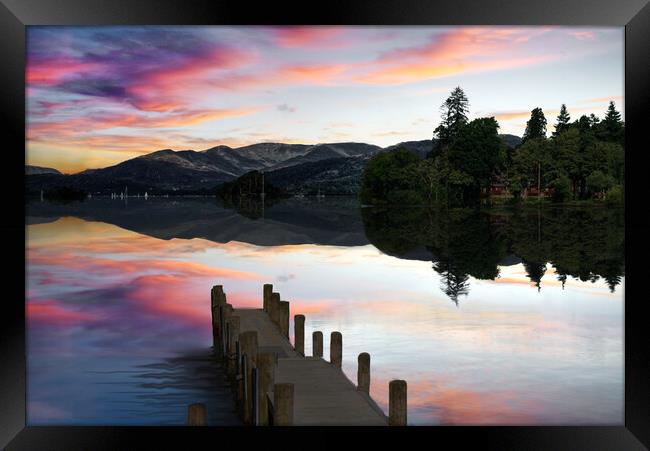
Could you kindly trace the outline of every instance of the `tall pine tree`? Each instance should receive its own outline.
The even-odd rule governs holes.
[[[469,103],[467,97],[464,92],[460,87],[456,87],[441,106],[441,114],[442,120],[440,124],[434,131],[434,135],[439,139],[442,146],[447,146],[452,145],[458,135],[459,131],[468,121]]]
[[[546,138],[546,129],[547,121],[541,108],[536,108],[531,111],[531,118],[527,122],[526,128],[522,140],[522,144],[528,140],[536,138]]]
[[[616,110],[614,101],[610,101],[607,112],[604,119],[601,124],[603,128],[603,134],[602,138],[607,141],[623,143],[624,128],[620,113]]]
[[[555,126],[555,131],[553,132],[553,136],[557,136],[568,128],[568,125],[570,121],[570,116],[568,112],[565,104],[562,104],[559,115],[557,117],[557,122]]]

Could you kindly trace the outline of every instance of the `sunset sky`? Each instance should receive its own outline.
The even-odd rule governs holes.
[[[531,109],[541,107],[547,116],[550,132],[561,104],[565,102],[573,119],[592,112],[602,118],[610,99],[615,101],[618,109],[623,112],[624,66],[623,28],[502,27],[135,27],[28,27],[27,100],[27,164],[52,167],[68,173],[110,165],[163,148],[203,150],[223,143],[234,147],[260,142],[308,143],[357,141],[386,146],[403,141],[428,139],[439,122],[440,105],[455,86],[462,86],[470,101],[470,118],[495,116],[501,127],[500,133],[522,134]]]

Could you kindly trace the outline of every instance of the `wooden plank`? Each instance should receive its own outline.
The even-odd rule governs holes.
[[[282,336],[278,327],[270,319],[266,312],[261,309],[236,309],[232,314],[240,317],[240,328],[241,332],[249,330],[258,332],[258,347],[264,348],[264,352],[268,352],[272,349],[278,352],[278,357],[297,357],[298,355],[287,338]]]
[[[369,425],[384,426],[388,424],[387,417],[371,398],[357,388],[345,375],[340,368],[318,357],[304,357],[294,350],[287,337],[283,336],[278,326],[272,322],[267,313],[262,309],[236,309],[232,314],[240,317],[240,331],[257,331],[259,352],[274,352],[279,356],[275,376],[275,383],[294,383],[294,425]]]
[[[294,384],[294,425],[372,425],[383,426],[387,425],[387,418],[376,405],[368,400],[345,375],[339,368],[319,358],[286,358],[278,360],[278,370],[276,374],[276,382],[288,382]]]

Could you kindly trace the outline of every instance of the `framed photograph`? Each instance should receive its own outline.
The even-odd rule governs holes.
[[[11,290],[2,303],[2,384],[0,445],[9,449],[61,449],[186,448],[199,441],[216,446],[248,446],[249,439],[293,440],[268,434],[308,434],[305,441],[371,425],[370,440],[398,439],[416,433],[421,440],[500,449],[646,449],[650,446],[647,342],[640,261],[648,249],[644,175],[649,83],[650,6],[645,1],[368,1],[253,5],[228,1],[116,0],[2,0],[2,118],[6,128],[4,198],[10,209],[3,224],[9,256],[3,278]]]

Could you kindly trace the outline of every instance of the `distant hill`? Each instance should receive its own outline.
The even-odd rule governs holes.
[[[130,194],[159,193],[177,194],[201,192],[214,194],[219,186],[252,171],[264,171],[270,183],[291,193],[315,194],[320,190],[324,194],[357,194],[362,174],[369,159],[378,153],[403,146],[423,159],[433,146],[433,139],[419,141],[408,141],[384,148],[372,144],[349,142],[308,145],[304,144],[260,143],[237,148],[221,145],[201,151],[163,149],[104,168],[87,170],[76,174],[65,175],[53,169],[26,166],[26,186],[28,194],[36,194],[42,189],[64,186],[71,187],[95,194],[121,193],[127,186]],[[507,143],[513,143],[520,138],[512,135],[501,135]]]
[[[506,145],[510,148],[514,148],[520,145],[522,141],[522,138],[515,135],[507,134],[501,134],[499,136]]]
[[[44,167],[28,165],[25,165],[25,174],[27,175],[50,174],[57,174],[61,175],[61,172],[53,168]]]
[[[386,150],[392,150],[396,148],[401,147],[408,149],[422,158],[425,158],[426,156],[432,149],[437,140],[433,139],[428,139],[430,140],[412,141],[402,142],[398,144],[391,146],[387,147]]]

